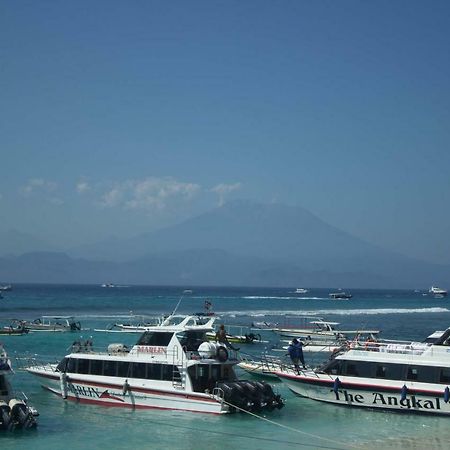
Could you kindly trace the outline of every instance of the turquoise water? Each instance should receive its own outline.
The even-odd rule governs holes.
[[[450,437],[450,418],[363,410],[334,406],[296,397],[279,383],[274,383],[287,402],[284,409],[265,415],[266,421],[243,414],[216,416],[197,413],[149,410],[136,411],[77,404],[65,401],[43,390],[36,378],[18,370],[12,380],[15,390],[23,390],[40,413],[38,429],[31,431],[0,435],[1,449],[59,449],[98,448],[207,449],[244,448],[250,450],[275,448],[280,449],[303,448],[425,448],[447,448]],[[329,290],[314,290],[302,295],[293,294],[294,289],[267,289],[193,288],[194,293],[183,298],[178,312],[187,313],[201,311],[206,298],[211,299],[215,311],[224,324],[250,325],[252,321],[283,321],[286,314],[295,315],[310,313],[341,323],[341,328],[362,328],[381,329],[384,338],[408,338],[421,340],[435,330],[450,327],[450,299],[436,299],[410,291],[352,291],[354,297],[349,301],[333,301],[328,299]],[[138,335],[97,333],[92,329],[105,327],[131,311],[135,314],[171,313],[180,298],[183,288],[126,287],[107,289],[96,286],[46,286],[18,285],[0,301],[0,319],[4,324],[11,318],[34,319],[42,315],[75,315],[84,329],[79,333],[36,333],[18,337],[1,336],[1,340],[11,356],[27,354],[58,360],[64,355],[75,338],[92,336],[96,348],[101,349],[112,342],[134,343]],[[262,337],[267,342],[240,347],[244,353],[257,355],[277,344],[275,335],[267,331]]]

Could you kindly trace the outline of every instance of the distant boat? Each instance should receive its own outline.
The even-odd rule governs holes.
[[[4,286],[0,286],[0,291],[11,291],[12,289],[12,285],[2,285]]]
[[[77,331],[81,330],[81,326],[79,322],[75,322],[74,317],[70,316],[42,316],[42,318],[35,319],[34,321],[24,321],[22,322],[25,328],[33,332],[40,331],[54,332]]]
[[[307,289],[301,288],[297,288],[295,291],[296,294],[305,294],[309,291]]]
[[[433,286],[429,289],[429,293],[430,293],[435,296],[435,297],[440,298],[447,296],[447,291],[438,287]]]
[[[330,292],[329,297],[332,299],[348,299],[352,298],[352,295],[342,291],[339,292],[331,293]]]
[[[101,287],[104,288],[114,288],[115,286],[114,284],[110,283],[104,283],[106,284],[102,284]]]
[[[193,294],[193,290],[189,289],[185,289],[183,292],[183,294]]]

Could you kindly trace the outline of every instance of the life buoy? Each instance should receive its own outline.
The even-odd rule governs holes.
[[[217,348],[216,355],[217,359],[221,362],[223,362],[227,361],[229,354],[228,356],[228,351],[224,346],[220,346]]]

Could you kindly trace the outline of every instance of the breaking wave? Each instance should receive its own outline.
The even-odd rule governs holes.
[[[329,298],[322,297],[300,296],[296,295],[298,296],[245,296],[241,298],[245,299],[254,300],[266,299],[273,300],[271,299],[280,300],[329,300]]]
[[[354,315],[370,315],[393,314],[416,314],[443,313],[450,312],[450,309],[439,307],[431,307],[429,308],[386,308],[364,309],[333,309],[311,310],[296,310],[274,311],[276,310],[229,311],[217,312],[218,315],[235,317],[242,316],[260,317],[271,316],[283,316],[287,315],[292,316],[310,316],[333,315],[349,316]]]

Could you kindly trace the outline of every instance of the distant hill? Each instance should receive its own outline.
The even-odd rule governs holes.
[[[129,239],[112,238],[97,244],[70,250],[69,254],[42,252],[0,259],[0,277],[9,282],[40,282],[101,283],[109,281],[116,283],[184,285],[286,286],[400,288],[426,287],[432,284],[449,286],[450,267],[425,263],[379,248],[326,223],[302,208],[275,204],[262,204],[238,200],[179,224]]]
[[[55,247],[47,242],[31,234],[12,229],[0,233],[0,256],[11,255],[20,255],[27,252],[44,251],[56,251]]]

